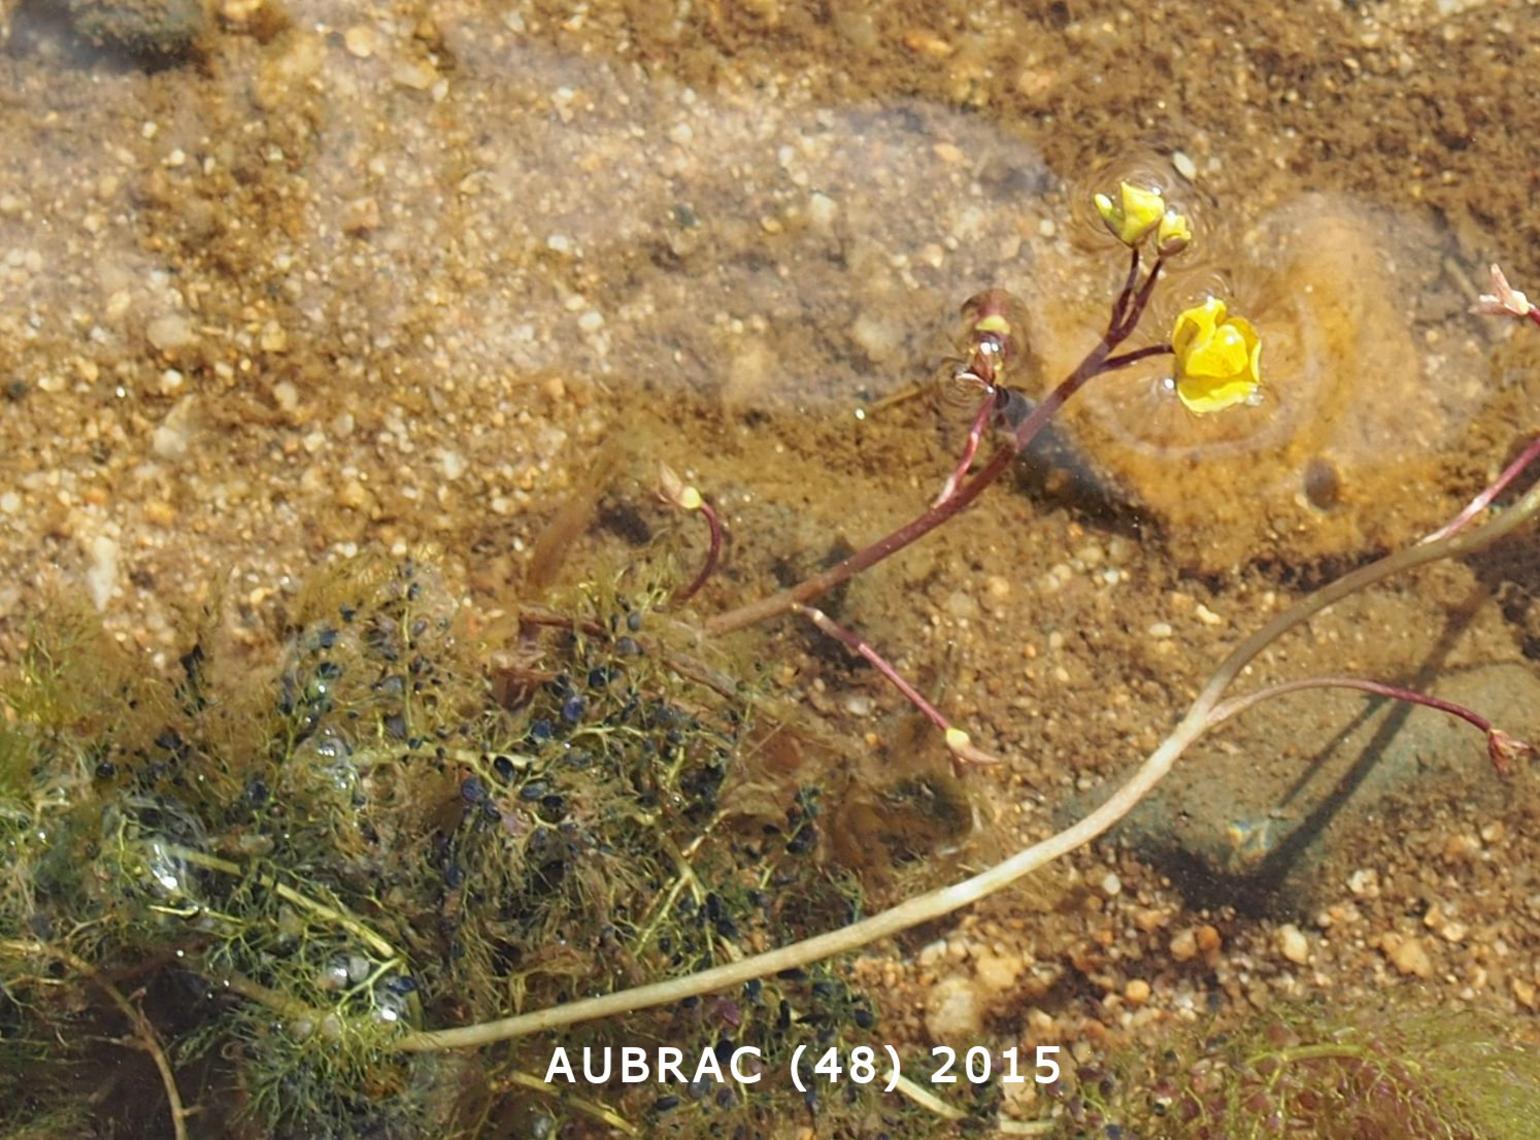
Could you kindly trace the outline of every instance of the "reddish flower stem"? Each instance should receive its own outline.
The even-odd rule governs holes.
[[[1424,543],[1437,541],[1456,533],[1467,525],[1517,478],[1523,471],[1540,453],[1540,436],[1537,436],[1524,450],[1489,486],[1480,493],[1450,522],[1422,539]]]
[[[1234,697],[1215,706],[1207,720],[1208,727],[1213,727],[1266,700],[1297,691],[1315,688],[1349,688],[1388,698],[1429,707],[1464,720],[1483,733],[1491,733],[1492,722],[1468,708],[1446,700],[1396,686],[1371,680],[1341,676],[1324,676],[1299,679],[1280,683],[1245,695]]]
[[[1205,720],[1206,731],[1264,701],[1293,692],[1315,688],[1333,687],[1355,689],[1379,696],[1428,707],[1466,721],[1486,736],[1488,756],[1497,774],[1504,777],[1510,776],[1515,760],[1534,753],[1533,746],[1496,728],[1489,719],[1463,705],[1401,687],[1364,679],[1336,676],[1325,676],[1300,679],[1276,684],[1251,693],[1229,699],[1214,706]]]
[[[862,657],[874,667],[911,703],[938,728],[944,732],[952,726],[947,718],[917,690],[867,642],[854,632],[838,624],[819,608],[795,604],[790,609],[809,619],[819,630],[841,642],[852,652]]]
[[[932,506],[939,505],[951,497],[967,474],[975,456],[983,434],[990,418],[997,409],[999,389],[990,387],[985,398],[981,403],[972,421],[963,452],[956,467],[947,480]]]
[[[676,592],[672,600],[676,603],[683,603],[696,594],[713,573],[719,560],[723,535],[720,517],[713,507],[707,502],[702,500],[698,509],[708,524],[709,536],[709,545],[704,563],[693,580],[688,585]]]
[[[838,624],[820,609],[794,603],[792,610],[808,618],[821,631],[838,640],[850,650],[867,661],[934,725],[947,736],[947,746],[953,757],[954,771],[964,763],[995,764],[999,762],[996,757],[972,745],[967,733],[955,730],[952,722],[921,694],[873,647],[856,633]]]
[[[709,619],[705,627],[708,635],[718,636],[785,613],[798,603],[803,605],[921,538],[966,508],[990,485],[997,480],[1056,412],[1090,380],[1106,372],[1170,349],[1164,344],[1113,357],[1113,350],[1130,335],[1142,315],[1162,267],[1161,259],[1155,260],[1143,285],[1133,293],[1125,314],[1115,305],[1108,327],[1097,347],[1019,423],[976,476],[914,519],[832,567],[814,575],[792,587]],[[1137,250],[1133,262],[1137,269]]]

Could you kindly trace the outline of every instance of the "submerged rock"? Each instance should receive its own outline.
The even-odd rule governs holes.
[[[67,0],[63,7],[69,23],[75,33],[94,46],[120,51],[142,62],[175,62],[193,55],[208,26],[208,13],[200,0]]]

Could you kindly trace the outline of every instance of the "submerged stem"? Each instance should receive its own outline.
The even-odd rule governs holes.
[[[555,1028],[675,1002],[846,953],[972,905],[1103,834],[1138,804],[1169,772],[1176,760],[1211,727],[1211,716],[1228,686],[1264,648],[1330,605],[1393,574],[1479,549],[1511,532],[1540,512],[1540,486],[1534,487],[1506,513],[1473,530],[1404,549],[1349,574],[1310,595],[1245,639],[1222,661],[1178,725],[1131,776],[1102,805],[1070,827],[961,882],[922,894],[847,927],[702,972],[477,1025],[408,1034],[392,1043],[394,1048],[416,1052],[475,1047]]]

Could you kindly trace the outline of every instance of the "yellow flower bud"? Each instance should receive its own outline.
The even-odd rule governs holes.
[[[1166,211],[1164,199],[1161,190],[1136,187],[1125,181],[1119,183],[1119,197],[1116,203],[1106,194],[1096,194],[1093,199],[1094,205],[1110,232],[1125,245],[1135,246],[1157,227]]]
[[[1202,414],[1219,411],[1250,400],[1260,386],[1260,341],[1254,327],[1244,318],[1228,316],[1224,302],[1210,296],[1203,304],[1185,310],[1179,314],[1173,328],[1171,342],[1176,364],[1175,384],[1179,398],[1190,411]]]
[[[1192,240],[1192,233],[1188,217],[1173,210],[1167,210],[1161,218],[1156,233],[1156,250],[1163,257],[1171,257],[1184,251]]]

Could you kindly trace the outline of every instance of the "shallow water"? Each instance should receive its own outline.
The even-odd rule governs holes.
[[[371,6],[227,0],[151,60],[138,30],[98,30],[41,2],[0,4],[10,34],[0,64],[0,357],[6,383],[0,454],[0,645],[14,658],[37,607],[58,594],[87,596],[116,636],[172,668],[205,605],[254,661],[270,660],[299,584],[314,565],[363,550],[439,549],[470,606],[492,617],[529,598],[528,563],[562,503],[602,502],[565,557],[569,581],[632,558],[638,524],[698,557],[700,537],[652,501],[655,464],[668,461],[723,509],[731,538],[727,567],[692,604],[702,618],[758,596],[923,510],[955,463],[970,409],[938,394],[963,333],[957,308],[982,288],[1005,288],[1023,301],[1029,354],[1008,380],[1038,398],[1095,343],[1125,265],[1085,202],[1124,176],[1154,179],[1195,216],[1198,241],[1172,268],[1131,346],[1159,343],[1182,307],[1221,291],[1261,332],[1265,383],[1259,404],[1200,420],[1173,400],[1163,361],[1095,381],[1060,419],[1059,475],[1024,470],[939,535],[853,582],[841,612],[1010,762],[968,777],[994,846],[1044,832],[1055,809],[1091,797],[1153,745],[1227,647],[1309,585],[1428,533],[1495,474],[1533,423],[1540,339],[1466,312],[1495,258],[1519,287],[1540,291],[1533,141],[1521,132],[1523,66],[1540,34],[1499,3],[1318,4],[1283,13],[1170,4],[1132,14],[1106,4],[799,6],[777,3]],[[1160,809],[1182,825],[1143,824],[1137,855],[1084,854],[1077,875],[1116,863],[1146,894],[1105,905],[1168,913],[1126,952],[1179,995],[1197,984],[1167,955],[1171,931],[1215,919],[1277,992],[1397,985],[1405,972],[1374,952],[1387,933],[1433,943],[1432,995],[1517,1017],[1534,1007],[1533,917],[1507,919],[1525,885],[1497,876],[1478,903],[1463,864],[1423,875],[1413,854],[1381,897],[1346,891],[1342,868],[1399,859],[1385,805],[1404,795],[1431,851],[1531,802],[1529,781],[1495,792],[1475,733],[1445,741],[1419,720],[1376,784],[1343,757],[1356,697],[1268,707],[1178,775]],[[1516,733],[1532,731],[1539,618],[1532,540],[1357,601],[1259,664],[1259,679],[1347,671],[1459,693]],[[874,753],[907,733],[895,694],[785,623],[742,641],[782,687]],[[1257,819],[1299,820],[1297,768],[1312,759],[1328,774],[1316,801],[1349,805],[1302,886],[1269,878],[1287,905],[1182,880],[1246,852]],[[1273,927],[1225,907],[1311,918],[1346,904],[1357,910],[1308,983],[1272,952]],[[1047,944],[1090,937],[1102,906],[1048,922]],[[1531,842],[1511,825],[1481,866],[1522,867]],[[1212,992],[1241,1003],[1255,968],[1218,964]],[[1007,901],[987,913],[1013,954],[1032,942]],[[1090,1006],[1041,994],[1018,999],[1069,1023]],[[1441,938],[1430,908],[1489,934],[1485,941]],[[1412,773],[1449,770],[1429,808]],[[1395,731],[1368,726],[1363,749],[1378,758]],[[904,974],[919,1010],[935,970]],[[922,1011],[894,1023],[923,1035]]]

